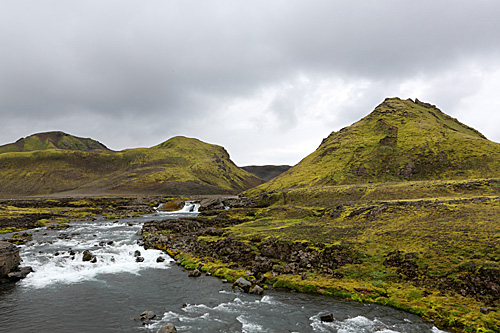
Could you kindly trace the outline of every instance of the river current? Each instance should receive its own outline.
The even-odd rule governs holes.
[[[72,223],[69,229],[58,231],[43,228],[32,230],[33,241],[21,246],[22,266],[32,266],[35,272],[16,284],[0,285],[0,332],[157,332],[168,322],[173,323],[179,332],[319,332],[358,333],[379,332],[383,333],[402,332],[443,332],[414,315],[383,306],[355,303],[334,298],[280,291],[269,291],[263,296],[250,295],[233,292],[230,284],[224,284],[217,278],[204,276],[192,278],[162,251],[141,248],[137,233],[145,221],[190,215],[195,213],[185,210],[178,214],[157,214],[130,219],[112,221],[103,219]],[[157,316],[147,325],[133,319],[146,310],[154,311]],[[329,323],[321,322],[319,316],[323,312],[333,313],[334,321]],[[95,256],[96,262],[82,260],[84,250],[88,250]]]

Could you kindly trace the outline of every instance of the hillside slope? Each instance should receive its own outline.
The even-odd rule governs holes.
[[[374,182],[388,182],[410,180],[456,179],[495,177],[500,175],[500,144],[489,141],[482,134],[447,115],[434,106],[420,101],[402,100],[398,98],[388,98],[367,116],[350,126],[330,134],[321,144],[318,149],[288,171],[254,190],[267,191],[295,187],[332,185]]]
[[[24,152],[40,150],[55,149],[78,150],[86,151],[101,150],[109,150],[106,146],[99,142],[89,138],[81,138],[58,131],[53,132],[37,133],[25,138],[22,138],[13,143],[0,146],[0,153],[11,152]]]
[[[236,193],[262,183],[259,179],[234,165],[225,149],[219,146],[205,143],[196,139],[176,137],[152,148],[131,149],[118,152],[111,151],[101,144],[97,145],[95,140],[82,141],[78,138],[66,134],[56,135],[60,140],[52,140],[55,132],[38,134],[9,145],[1,146],[9,152],[0,153],[0,196],[42,195],[65,192],[69,194],[120,194],[133,193],[156,194],[211,194]],[[22,147],[24,151],[10,151],[15,147]],[[73,144],[63,145],[69,141]]]

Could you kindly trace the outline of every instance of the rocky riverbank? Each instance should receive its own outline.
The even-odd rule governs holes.
[[[118,218],[132,217],[153,212],[155,206],[158,202],[162,201],[162,197],[142,197],[96,197],[34,198],[6,199],[0,200],[0,233],[20,231],[43,226],[48,223],[58,223],[67,222],[70,220],[79,220],[92,219],[98,216],[104,216],[111,219]]]
[[[479,327],[485,332],[494,332],[499,329],[500,281],[500,270],[496,262],[499,254],[488,230],[477,230],[475,235],[471,233],[474,227],[464,217],[486,211],[495,212],[500,205],[500,200],[487,198],[479,200],[425,201],[371,202],[368,209],[355,203],[324,209],[277,205],[269,196],[258,199],[224,200],[204,203],[201,216],[195,218],[146,222],[141,230],[146,245],[165,250],[187,269],[194,269],[235,282],[239,277],[266,287],[285,287],[304,292],[311,292],[337,296],[357,301],[379,303],[415,313],[431,321],[438,327],[460,331],[473,331]],[[439,220],[452,218],[448,205],[453,205],[456,225],[461,227],[460,236],[466,229],[468,239],[463,242],[452,228],[444,229],[449,223],[421,223],[421,212]],[[420,219],[400,224],[403,216]],[[413,234],[418,234],[420,241],[408,236],[409,225]],[[455,246],[447,245],[446,240],[454,242]]]

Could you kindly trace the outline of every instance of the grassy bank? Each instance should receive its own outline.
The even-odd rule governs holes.
[[[358,301],[387,305],[417,314],[443,328],[464,332],[499,332],[500,328],[500,206],[498,179],[479,179],[470,181],[416,182],[318,187],[268,193],[274,204],[266,208],[242,208],[225,211],[208,218],[213,226],[203,231],[202,225],[191,241],[196,243],[191,252],[179,247],[169,248],[179,236],[172,230],[157,231],[169,237],[169,246],[157,241],[156,246],[168,249],[189,268],[199,268],[230,280],[240,276],[254,276],[275,287],[285,287],[304,292],[320,293]],[[248,252],[244,257],[220,254],[227,250],[218,245],[229,241]],[[261,255],[273,265],[260,277],[255,268]],[[230,226],[217,226],[223,231],[213,232],[214,221],[232,221]],[[280,251],[269,252],[270,244]]]

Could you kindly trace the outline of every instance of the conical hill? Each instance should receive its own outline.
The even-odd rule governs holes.
[[[486,139],[482,134],[447,115],[433,105],[410,99],[388,98],[375,108],[373,112],[350,126],[330,134],[321,144],[318,149],[288,171],[257,189],[267,191],[294,187],[348,184],[374,182],[388,182],[410,180],[454,179],[477,178],[500,176],[500,145]]]

